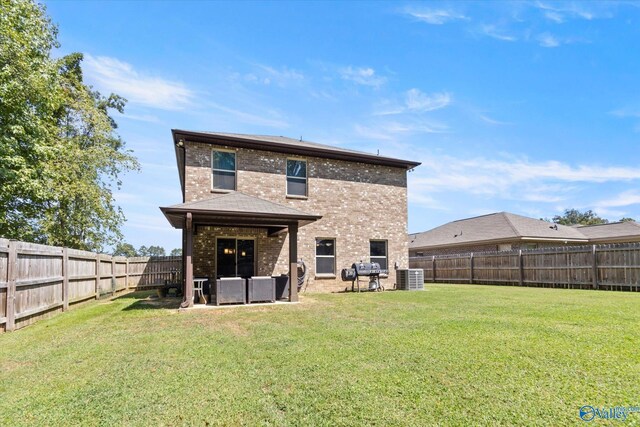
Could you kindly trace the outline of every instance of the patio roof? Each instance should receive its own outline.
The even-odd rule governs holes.
[[[263,227],[269,229],[269,234],[273,234],[283,230],[290,224],[295,223],[301,226],[315,221],[323,217],[320,215],[310,214],[294,208],[235,191],[227,193],[216,194],[204,200],[184,203],[160,208],[173,227],[181,229],[185,228],[185,220],[187,211],[192,214],[194,225],[211,225],[230,226]]]

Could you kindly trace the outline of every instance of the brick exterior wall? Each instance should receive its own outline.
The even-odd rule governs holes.
[[[306,286],[309,291],[333,292],[343,290],[351,283],[340,281],[340,270],[359,260],[369,261],[369,240],[386,240],[388,263],[391,271],[388,279],[383,279],[384,287],[393,287],[395,275],[393,271],[394,262],[402,268],[408,268],[407,195],[406,169],[313,157],[303,157],[307,161],[308,195],[306,199],[286,197],[286,158],[302,158],[279,153],[190,142],[185,142],[185,202],[201,200],[211,197],[211,152],[215,148],[235,151],[237,170],[236,182],[237,190],[243,193],[295,208],[307,213],[323,215],[322,220],[300,227],[298,234],[298,256],[304,260],[308,269]],[[278,275],[288,272],[288,233],[269,238],[265,229],[199,226],[194,239],[194,275],[215,277],[215,237],[248,237],[256,239],[256,275]],[[318,277],[315,272],[315,238],[333,238],[336,242],[336,277]]]

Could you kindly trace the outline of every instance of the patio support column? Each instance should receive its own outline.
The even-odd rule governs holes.
[[[184,299],[181,305],[182,308],[186,308],[193,307],[193,301],[194,297],[193,292],[193,263],[192,259],[193,247],[193,233],[192,216],[191,212],[186,212],[185,228],[186,240],[185,244],[184,267],[184,276],[185,284]]]
[[[289,262],[290,266],[289,289],[289,302],[298,302],[298,292],[297,283],[298,285],[297,248],[298,222],[288,224],[289,242]]]

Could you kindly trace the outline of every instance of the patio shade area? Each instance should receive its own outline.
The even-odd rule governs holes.
[[[184,203],[160,208],[172,226],[183,230],[183,248],[185,288],[183,307],[191,307],[193,303],[193,270],[193,237],[198,226],[237,227],[246,227],[266,229],[268,237],[287,232],[289,236],[289,259],[290,273],[289,280],[291,284],[297,283],[297,234],[300,227],[320,219],[321,215],[310,214],[294,208],[235,191],[231,192],[213,195],[205,200]],[[293,302],[298,300],[296,286],[289,286],[289,300]]]

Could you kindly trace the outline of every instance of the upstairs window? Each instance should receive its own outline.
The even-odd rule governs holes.
[[[305,160],[287,159],[287,195],[296,196],[307,196],[307,163]]]
[[[335,275],[335,239],[326,239],[316,238],[316,274]]]
[[[215,150],[212,153],[212,186],[214,190],[235,190],[236,186],[236,152]]]
[[[370,262],[374,262],[379,263],[381,269],[388,269],[387,254],[387,240],[370,240]]]

